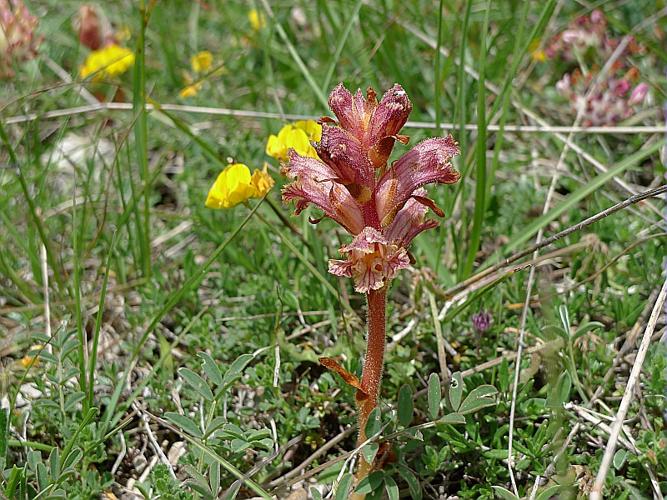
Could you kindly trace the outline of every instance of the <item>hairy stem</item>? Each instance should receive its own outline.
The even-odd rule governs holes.
[[[386,308],[386,286],[379,290],[371,291],[367,294],[368,310],[368,327],[367,350],[362,374],[361,383],[362,390],[357,392],[358,418],[358,424],[359,432],[357,442],[357,447],[367,440],[365,429],[370,413],[377,406],[383,370],[386,336],[385,312]],[[368,463],[361,457],[358,470],[355,474],[357,483],[367,476],[373,465]],[[354,495],[353,498],[364,498],[364,495]]]

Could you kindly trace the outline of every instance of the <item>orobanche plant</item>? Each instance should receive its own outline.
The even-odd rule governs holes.
[[[333,359],[321,358],[322,364],[338,373],[357,390],[359,446],[367,440],[365,429],[372,410],[377,407],[383,369],[385,346],[385,315],[387,290],[398,271],[411,265],[407,249],[413,238],[423,231],[437,226],[437,221],[425,218],[428,208],[440,216],[445,215],[428,196],[423,186],[430,183],[453,184],[461,178],[450,162],[459,152],[458,144],[451,136],[426,139],[415,146],[399,159],[387,164],[396,141],[407,144],[408,137],[399,134],[413,107],[403,87],[396,84],[385,93],[378,103],[374,89],[369,88],[365,97],[360,89],[354,96],[340,83],[331,93],[328,102],[338,121],[326,117],[322,119],[321,140],[314,145],[318,157],[302,155],[291,149],[283,166],[283,173],[294,181],[283,189],[283,200],[295,202],[297,215],[311,203],[322,210],[324,214],[339,223],[352,237],[351,243],[340,247],[343,260],[329,260],[329,272],[335,275],[353,278],[355,290],[366,295],[368,306],[368,327],[367,348],[361,379],[348,372]],[[358,482],[367,476],[374,466],[362,458],[356,476]]]

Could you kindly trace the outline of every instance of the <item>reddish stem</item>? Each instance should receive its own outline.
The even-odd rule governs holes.
[[[368,310],[368,327],[367,350],[362,373],[361,384],[363,391],[357,391],[358,419],[358,426],[359,430],[357,447],[367,439],[365,428],[370,414],[377,405],[379,396],[383,370],[386,336],[385,312],[386,308],[386,286],[379,290],[367,292]],[[368,464],[362,457],[356,475],[357,483],[367,476],[372,468],[372,464]]]

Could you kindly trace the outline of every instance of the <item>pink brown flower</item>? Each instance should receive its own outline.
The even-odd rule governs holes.
[[[389,166],[387,162],[396,141],[406,144],[409,138],[399,134],[413,108],[407,94],[398,83],[388,90],[378,103],[375,91],[369,87],[365,97],[360,90],[353,95],[340,83],[330,94],[329,104],[338,122],[324,117],[321,142],[314,144],[319,158],[306,158],[291,150],[287,163],[283,165],[283,173],[294,181],[283,189],[283,201],[294,201],[297,214],[311,204],[323,211],[324,215],[338,221],[355,239],[339,250],[347,259],[330,261],[329,271],[334,275],[353,277],[356,291],[364,293],[384,287],[395,277],[397,271],[409,265],[407,247],[415,236],[423,231],[437,226],[437,222],[425,217],[429,208],[440,216],[445,215],[428,196],[423,186],[436,183],[449,184],[457,182],[461,176],[452,166],[452,158],[460,153],[458,145],[451,136],[428,139],[418,144]]]

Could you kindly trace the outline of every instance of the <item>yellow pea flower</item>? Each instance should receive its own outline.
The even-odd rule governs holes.
[[[208,194],[205,205],[209,208],[221,209],[224,208],[231,208],[251,198],[258,198],[263,196],[273,187],[274,183],[267,171],[266,164],[262,171],[256,169],[251,176],[249,167],[244,164],[237,163],[227,166],[218,176]]]
[[[30,347],[29,351],[20,361],[21,366],[25,369],[27,369],[31,366],[37,366],[39,363],[38,353],[42,350],[44,346],[40,344],[38,344]]]
[[[179,96],[182,98],[186,98],[196,96],[201,87],[200,83],[196,84],[194,84],[188,85],[179,91]]]
[[[264,28],[266,25],[266,19],[264,15],[256,9],[251,9],[248,13],[248,19],[253,30],[257,32]]]
[[[286,161],[289,150],[293,149],[302,156],[317,158],[317,154],[314,148],[311,144],[311,141],[317,142],[320,141],[322,128],[320,124],[312,120],[302,120],[294,123],[286,125],[279,131],[278,135],[270,135],[267,142],[266,149],[266,154],[281,161]]]
[[[113,44],[104,47],[98,50],[92,51],[88,56],[84,64],[80,69],[81,78],[85,78],[93,74],[93,81],[102,81],[125,73],[134,63],[135,57],[133,53],[130,49]]]
[[[268,174],[268,164],[266,163],[261,171],[256,169],[253,173],[251,179],[251,184],[256,192],[256,197],[262,197],[266,195],[274,185],[274,181],[272,177]]]
[[[191,57],[191,65],[194,72],[199,73],[208,71],[211,67],[213,62],[213,54],[209,51],[201,51]]]

